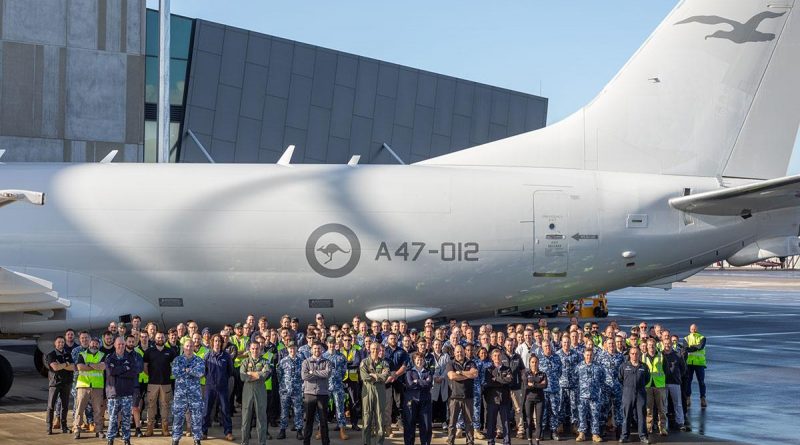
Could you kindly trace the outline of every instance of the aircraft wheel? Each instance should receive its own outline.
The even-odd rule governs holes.
[[[594,317],[597,318],[602,318],[603,316],[603,311],[601,307],[595,307],[593,311]]]
[[[530,311],[526,311],[520,312],[520,315],[525,318],[532,318],[536,315],[534,310],[528,310]]]
[[[10,363],[4,356],[0,355],[0,398],[4,397],[7,394],[11,387],[13,382],[13,369]]]
[[[48,370],[46,365],[44,362],[44,353],[37,347],[35,347],[34,356],[34,363],[35,369],[39,372],[42,377],[48,377]]]
[[[558,306],[554,306],[556,307],[551,307],[552,311],[545,314],[549,318],[554,318],[558,316],[559,310]]]

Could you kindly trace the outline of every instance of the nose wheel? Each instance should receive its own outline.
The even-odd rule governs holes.
[[[0,398],[4,397],[10,389],[13,383],[13,369],[10,363],[4,356],[0,355]]]

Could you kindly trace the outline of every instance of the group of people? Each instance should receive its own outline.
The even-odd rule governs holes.
[[[687,414],[694,376],[699,382],[701,408],[705,408],[706,339],[693,324],[683,338],[658,325],[638,324],[626,332],[613,320],[601,331],[597,322],[580,325],[574,317],[566,328],[549,327],[543,318],[537,324],[508,324],[504,331],[489,324],[475,328],[465,321],[438,325],[427,319],[421,329],[410,329],[406,321],[366,321],[357,316],[349,323],[327,325],[323,314],[317,314],[314,321],[301,329],[299,319],[284,315],[273,329],[266,318],[248,315],[243,322],[224,326],[217,334],[191,320],[164,331],[134,316],[129,324],[112,322],[99,338],[69,330],[54,340],[54,350],[45,356],[50,376],[46,432],[70,432],[67,419],[68,406],[73,405],[72,428],[75,439],[89,433],[113,443],[118,436],[128,445],[131,435],[152,436],[157,428],[176,445],[186,430],[198,445],[214,422],[221,424],[226,440],[234,441],[231,417],[238,407],[242,412],[240,443],[248,444],[254,426],[261,445],[272,439],[269,427],[279,427],[277,439],[285,439],[289,427],[305,445],[314,437],[329,445],[328,421],[333,422],[341,440],[348,440],[347,429],[361,433],[363,445],[382,445],[385,437],[403,437],[405,445],[430,445],[435,423],[446,430],[448,445],[465,436],[467,445],[478,439],[508,445],[514,435],[537,444],[547,434],[553,441],[572,434],[577,441],[603,441],[607,436],[627,442],[633,426],[646,444],[653,433],[666,436],[669,429],[690,430]],[[108,432],[103,431],[107,411]]]

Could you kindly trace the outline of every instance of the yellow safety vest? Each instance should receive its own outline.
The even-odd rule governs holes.
[[[231,339],[231,341],[237,349],[237,355],[234,359],[234,367],[239,369],[242,359],[243,361],[244,357],[239,357],[240,354],[245,351],[247,346],[247,342],[244,337],[238,338],[234,335]]]
[[[195,355],[205,361],[205,357],[208,352],[208,350],[205,346],[201,345],[201,347],[195,353]],[[206,379],[204,375],[200,380],[200,385],[205,385],[206,383]]]
[[[663,368],[663,355],[659,352],[653,357],[651,357],[647,354],[644,355],[643,363],[647,366],[650,373],[650,380],[646,386],[649,387],[663,388],[666,386],[665,375]]]
[[[265,380],[265,388],[268,392],[272,390],[272,375],[271,373],[269,378]],[[261,356],[267,361],[268,365],[272,360],[273,354],[271,351],[267,351]]]
[[[90,371],[78,371],[78,376],[76,384],[76,388],[87,388],[100,389],[104,388],[104,375],[102,370],[92,370]],[[101,362],[104,357],[104,353],[99,351],[94,354],[90,354],[88,350],[85,350],[80,353],[84,360],[85,364],[96,364]]]
[[[342,347],[341,351],[345,356],[348,364],[353,361],[357,352],[361,350],[361,347],[357,345],[352,345],[350,351],[345,351]],[[358,382],[359,369],[355,369],[353,370],[348,367],[344,376],[343,381],[347,381]]]
[[[696,351],[688,353],[687,360],[687,365],[703,366],[704,368],[706,365],[706,348]],[[695,334],[690,334],[685,337],[685,340],[688,346],[698,346],[705,337],[698,333],[693,333]]]
[[[147,384],[149,380],[149,378],[148,374],[144,372],[144,370],[143,370],[139,373],[138,382],[141,383]],[[139,345],[133,350],[136,352],[143,358],[144,352]]]

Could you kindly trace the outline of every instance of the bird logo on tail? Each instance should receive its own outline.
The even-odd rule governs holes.
[[[752,42],[765,42],[774,40],[777,34],[761,32],[756,30],[764,20],[776,18],[783,16],[786,12],[777,13],[770,11],[764,11],[754,16],[743,23],[737,21],[714,15],[708,16],[693,16],[675,23],[675,25],[694,23],[698,23],[708,25],[718,25],[723,24],[731,26],[732,30],[719,30],[704,37],[707,41],[710,38],[726,39],[738,44],[742,44]]]

